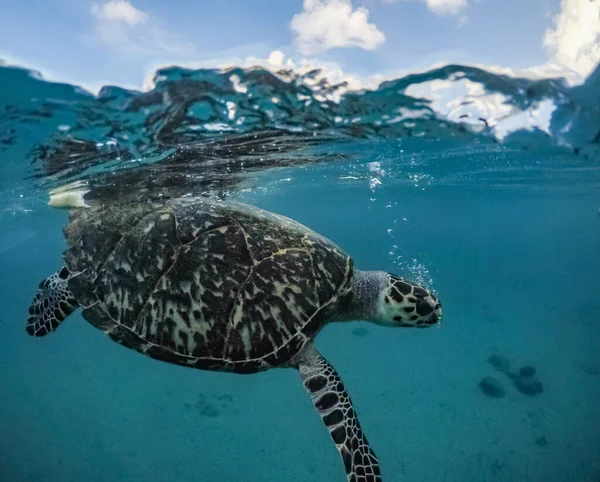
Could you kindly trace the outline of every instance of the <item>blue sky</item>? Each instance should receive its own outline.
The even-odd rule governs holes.
[[[391,75],[395,72],[425,68],[437,62],[481,64],[525,68],[553,63],[586,74],[600,58],[600,0],[578,0],[221,0],[217,1],[185,0],[160,1],[156,0],[0,0],[0,58],[40,70],[48,77],[91,86],[108,83],[139,87],[157,66],[171,64],[201,67],[253,63],[248,58],[266,59],[276,49],[297,65],[305,59],[363,77],[375,74]],[[282,59],[278,53],[270,59]]]

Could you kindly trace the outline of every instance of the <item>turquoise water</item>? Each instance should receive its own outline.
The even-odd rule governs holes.
[[[556,105],[548,132],[522,129],[498,144],[495,133],[441,118],[425,100],[401,95],[398,85],[457,73],[436,70],[425,79],[399,79],[392,89],[348,97],[319,110],[303,98],[318,95],[299,81],[236,70],[247,92],[232,91],[217,72],[172,70],[148,95],[108,88],[98,97],[64,85],[46,83],[18,69],[0,68],[3,82],[0,165],[0,284],[2,348],[0,352],[0,472],[6,481],[340,481],[346,480],[341,460],[293,369],[246,376],[189,370],[146,358],[111,341],[76,313],[44,339],[32,339],[24,332],[27,310],[38,283],[60,266],[67,212],[48,207],[48,189],[79,180],[98,199],[160,197],[206,192],[244,201],[292,217],[328,237],[352,255],[359,269],[380,269],[410,276],[436,291],[445,307],[442,325],[428,330],[391,329],[360,322],[326,326],[315,344],[340,372],[380,463],[385,481],[597,481],[600,477],[600,276],[600,171],[593,133],[599,127],[593,75],[587,85],[570,90],[559,82],[536,84],[535,95]],[[495,370],[487,360],[493,354],[505,355],[515,371],[526,364],[534,366],[545,391],[535,396],[523,395],[508,376]],[[478,384],[487,375],[499,380],[506,396],[495,399],[483,393]],[[523,79],[509,79],[505,102],[527,109],[518,95]],[[412,112],[429,109],[423,117],[408,116],[381,129],[400,103]],[[484,84],[493,84],[492,74],[476,73]]]

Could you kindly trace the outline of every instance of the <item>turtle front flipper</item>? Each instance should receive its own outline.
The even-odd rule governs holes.
[[[69,289],[67,283],[69,272],[67,268],[63,267],[40,283],[39,288],[33,300],[29,309],[29,315],[26,326],[26,331],[32,336],[43,336],[56,329],[63,320],[79,306]]]
[[[369,444],[361,428],[350,398],[339,376],[333,366],[318,353],[314,347],[310,346],[304,353],[297,365],[304,385],[338,449],[344,463],[349,482],[382,482],[378,459]]]

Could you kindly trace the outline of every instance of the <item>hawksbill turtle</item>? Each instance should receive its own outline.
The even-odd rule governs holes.
[[[379,463],[363,432],[349,396],[337,371],[316,349],[312,341],[327,322],[366,320],[390,327],[426,327],[438,324],[443,312],[436,296],[406,279],[381,271],[361,271],[354,268],[353,259],[334,243],[294,220],[244,204],[203,198],[179,198],[160,202],[106,203],[90,206],[83,204],[71,206],[68,224],[63,230],[68,247],[63,254],[64,265],[41,283],[30,307],[26,330],[32,336],[41,337],[56,329],[67,316],[81,306],[83,317],[118,343],[158,360],[192,368],[248,374],[275,368],[298,369],[301,380],[343,460],[348,481],[382,481]]]

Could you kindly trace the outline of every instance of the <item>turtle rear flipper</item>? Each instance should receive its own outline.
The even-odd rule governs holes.
[[[349,482],[382,482],[378,459],[363,432],[352,404],[350,397],[334,367],[318,353],[313,346],[309,346],[298,364],[298,368],[304,385],[329,432],[343,461]]]
[[[40,283],[39,288],[33,300],[29,309],[29,315],[26,326],[26,331],[32,336],[44,336],[58,327],[61,322],[79,306],[69,289],[67,283],[69,272],[67,268],[63,267]]]

